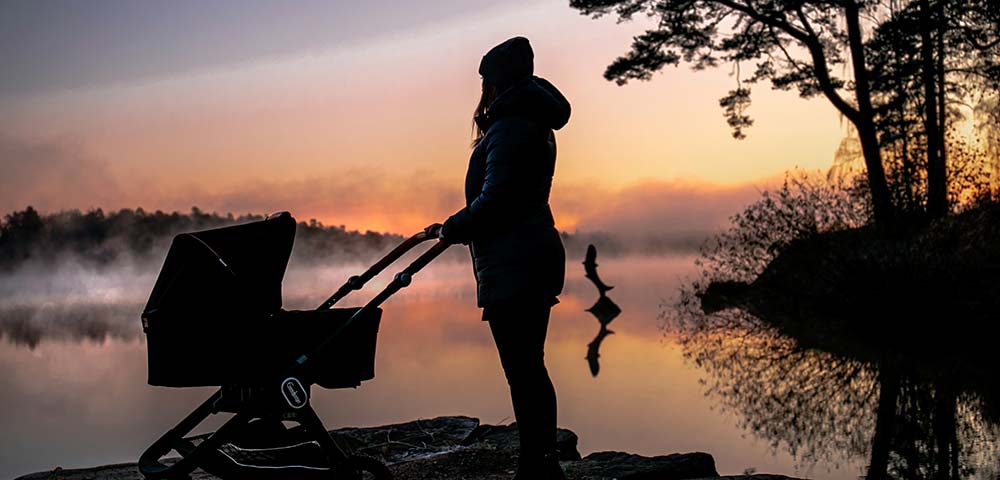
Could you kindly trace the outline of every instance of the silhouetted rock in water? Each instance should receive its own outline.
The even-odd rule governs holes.
[[[332,431],[340,441],[366,454],[380,457],[388,463],[397,480],[435,479],[440,480],[505,480],[511,478],[516,467],[517,431],[514,425],[499,426],[481,425],[477,419],[466,417],[440,417],[374,428],[345,428]],[[653,479],[673,480],[723,478],[762,480],[788,480],[788,477],[765,475],[745,477],[719,477],[712,456],[706,453],[690,453],[648,457],[619,452],[598,452],[581,459],[576,449],[577,436],[569,430],[559,429],[559,447],[563,455],[561,463],[569,478],[577,480],[632,480]],[[70,480],[138,480],[142,478],[135,464],[120,464],[94,468],[40,472],[24,476],[17,480],[47,480],[51,478]],[[216,478],[197,469],[190,477],[195,480],[207,480]]]
[[[601,297],[605,296],[606,292],[614,288],[613,286],[608,286],[600,279],[597,271],[596,254],[596,248],[592,243],[587,247],[585,259],[583,263],[585,270],[585,276],[594,283],[595,286],[598,290]]]
[[[924,351],[929,347],[938,353],[943,339],[965,348],[986,347],[977,343],[989,336],[972,334],[992,325],[1000,314],[1000,229],[1000,206],[973,210],[888,236],[867,227],[819,234],[789,243],[752,283],[715,281],[699,294],[703,310],[708,313],[732,307],[741,308],[780,330],[796,333],[797,325],[807,321],[814,324],[802,335],[792,335],[808,342],[811,336],[819,340],[862,335],[872,341],[914,351]]]
[[[621,310],[619,306],[607,296],[602,294],[592,307],[585,310],[595,316],[603,327],[606,326],[620,314]]]

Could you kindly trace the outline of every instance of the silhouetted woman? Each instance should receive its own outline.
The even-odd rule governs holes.
[[[478,306],[483,308],[483,319],[488,321],[510,389],[521,445],[516,479],[565,478],[556,459],[556,394],[545,367],[543,350],[551,307],[557,303],[563,286],[565,270],[565,252],[548,203],[556,156],[555,130],[564,126],[570,117],[570,105],[560,92],[546,80],[533,75],[533,53],[527,38],[515,37],[496,46],[483,57],[479,69],[482,79],[482,94],[474,116],[476,136],[465,182],[466,207],[447,219],[438,232],[445,241],[470,245],[477,285]]]

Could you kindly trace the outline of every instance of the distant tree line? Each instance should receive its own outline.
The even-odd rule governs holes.
[[[194,206],[189,213],[155,211],[149,212],[141,208],[105,212],[100,208],[87,211],[71,210],[42,214],[30,206],[25,209],[7,214],[0,225],[0,270],[11,270],[32,261],[43,265],[72,260],[91,266],[104,266],[126,262],[140,262],[162,260],[173,236],[180,233],[214,228],[263,219],[263,215],[249,214],[237,216],[231,214],[206,213]],[[368,231],[364,232],[348,230],[343,226],[328,226],[313,219],[298,224],[295,249],[304,250],[310,256],[319,255],[328,259],[365,259],[401,241],[401,235]]]
[[[100,208],[87,211],[69,210],[44,214],[29,206],[23,210],[7,213],[0,222],[0,272],[13,270],[28,264],[46,266],[71,261],[90,267],[120,266],[129,262],[142,265],[162,260],[175,234],[214,228],[263,219],[265,215],[253,214],[242,215],[207,213],[194,206],[188,213],[155,211],[150,212],[141,208],[106,211]],[[394,233],[349,230],[344,226],[328,226],[314,219],[298,223],[292,263],[299,261],[312,262],[371,261],[401,242],[404,237]],[[645,238],[625,240],[602,232],[572,233],[563,232],[562,237],[571,258],[582,257],[588,244],[596,244],[603,255],[685,253],[695,252],[710,232],[673,237],[650,235]],[[444,258],[469,258],[462,249],[451,249]]]

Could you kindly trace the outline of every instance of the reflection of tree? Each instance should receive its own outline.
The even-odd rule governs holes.
[[[950,374],[961,364],[940,365],[940,372],[925,372],[926,361],[919,371],[905,368],[911,359],[855,355],[845,353],[861,347],[820,349],[803,347],[797,340],[785,336],[744,312],[732,309],[709,315],[690,310],[669,325],[678,329],[685,354],[693,363],[706,371],[706,391],[726,410],[737,414],[740,425],[776,449],[786,449],[806,468],[817,462],[837,463],[841,459],[868,464],[867,479],[915,479],[995,478],[999,467],[1000,433],[987,392],[994,387],[986,376],[970,382],[968,376]]]
[[[142,333],[138,319],[138,314],[142,309],[142,304],[120,303],[90,303],[66,302],[58,303],[7,305],[0,307],[0,338],[12,344],[33,349],[46,340],[58,340],[74,342],[90,341],[100,343],[110,339],[133,340],[140,338]]]
[[[914,372],[885,374],[890,369],[884,369],[880,376],[881,394],[877,415],[880,424],[876,426],[871,453],[869,478],[925,478],[929,479],[996,478],[1000,459],[997,455],[1000,444],[1000,428],[996,422],[983,416],[983,398],[976,390],[976,386],[966,385],[963,391],[947,381],[928,383],[914,376]]]
[[[742,330],[729,328],[681,333],[685,355],[707,373],[707,393],[718,401],[725,410],[737,413],[741,426],[776,449],[785,448],[804,463],[833,462],[842,454],[852,457],[864,454],[874,422],[872,413],[877,395],[876,372],[862,363],[838,359],[832,355],[799,348],[795,342],[763,327],[750,325]]]

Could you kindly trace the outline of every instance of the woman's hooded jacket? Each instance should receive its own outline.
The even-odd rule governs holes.
[[[450,217],[443,225],[442,236],[448,242],[470,244],[477,284],[478,306],[486,308],[512,306],[526,302],[554,304],[563,287],[565,271],[565,252],[548,203],[556,157],[555,132],[568,122],[571,110],[569,102],[550,82],[531,74],[516,81],[501,92],[483,114],[475,119],[484,133],[472,152],[465,182],[466,207]]]

